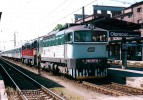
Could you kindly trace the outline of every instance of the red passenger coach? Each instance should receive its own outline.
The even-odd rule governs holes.
[[[26,44],[22,46],[22,62],[30,65],[34,65],[36,63],[36,59],[37,55],[36,56],[37,52],[38,48],[37,49],[38,45],[37,41],[32,42],[34,43],[26,43]]]

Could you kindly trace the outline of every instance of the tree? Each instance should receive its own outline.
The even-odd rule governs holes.
[[[58,25],[52,30],[54,31],[59,30],[65,27],[65,25],[60,24],[56,24]]]

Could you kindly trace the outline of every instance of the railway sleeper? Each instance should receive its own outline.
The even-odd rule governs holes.
[[[121,84],[116,83],[112,82],[113,85],[121,88],[129,91],[130,92],[132,93],[130,94],[135,94],[133,92],[137,93],[138,94],[143,94],[143,90],[142,89],[138,89],[133,87],[125,86],[127,85],[121,86]]]
[[[108,88],[97,85],[83,81],[83,85],[84,83],[85,85],[93,88],[94,86],[94,88],[100,90],[98,91],[107,92],[109,94],[114,94],[120,96],[126,95],[130,95],[130,94],[122,92]]]

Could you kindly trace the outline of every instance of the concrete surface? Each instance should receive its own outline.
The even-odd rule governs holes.
[[[122,70],[124,69],[114,68],[108,68],[108,75],[112,81],[119,83],[128,85],[129,86],[138,88],[143,89],[143,71],[134,70],[126,69]]]
[[[8,100],[7,95],[5,91],[5,87],[4,82],[1,75],[0,76],[0,100]]]

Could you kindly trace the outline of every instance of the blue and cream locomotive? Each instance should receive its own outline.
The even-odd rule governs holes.
[[[107,66],[108,68],[107,61],[107,54],[106,47],[108,40],[108,31],[100,28],[97,28],[91,29],[85,25],[75,25],[59,31],[55,31],[51,32],[46,35],[41,37],[34,40],[36,44],[34,49],[31,46],[31,49],[28,48],[27,45],[19,48],[19,51],[13,52],[8,51],[1,53],[3,57],[4,56],[10,55],[10,57],[14,57],[12,55],[18,54],[19,53],[18,59],[24,59],[24,61],[29,61],[31,62],[27,64],[35,65],[33,64],[37,64],[33,62],[38,61],[35,59],[39,57],[37,56],[41,56],[41,67],[57,73],[63,73],[69,75],[74,78],[77,79],[88,79],[104,77],[107,75]],[[27,54],[30,52],[25,50],[35,50],[30,55],[23,58],[22,54]],[[34,60],[29,58],[33,56]],[[26,47],[24,49],[22,47]],[[22,52],[23,49],[24,51]]]
[[[63,30],[55,32],[51,32],[45,36],[39,39],[39,54],[41,55],[42,67],[57,72],[59,72],[67,74],[77,79],[82,79],[97,78],[106,76],[107,72],[107,56],[106,45],[108,41],[108,31],[103,29],[97,28],[91,30],[91,29],[84,25],[76,25],[78,26],[73,26]]]

